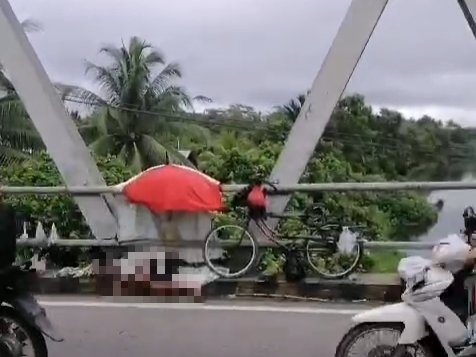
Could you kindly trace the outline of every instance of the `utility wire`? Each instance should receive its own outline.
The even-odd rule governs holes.
[[[108,108],[127,112],[160,117],[164,118],[172,122],[193,123],[205,126],[216,126],[239,130],[256,132],[257,130],[272,135],[282,134],[282,131],[270,128],[268,122],[251,121],[247,122],[225,119],[217,120],[203,114],[189,113],[174,114],[164,111],[153,111],[117,106],[97,101],[85,100],[77,96],[69,95],[63,98],[64,101],[68,102],[96,107]],[[338,139],[337,144],[341,143],[354,144],[365,144],[366,147],[374,147],[380,149],[399,150],[399,151],[407,149],[414,153],[434,155],[436,149],[432,147],[425,148],[421,146],[414,148],[410,147],[410,143],[401,141],[396,138],[392,138],[379,135],[384,142],[376,142],[368,141],[374,139],[366,136],[354,133],[346,133],[338,132],[332,129],[328,130],[322,137],[323,141],[327,143],[334,143],[333,140]],[[465,149],[464,145],[454,144],[443,149],[450,151],[454,149]],[[464,155],[449,155],[455,158],[462,158],[467,157]],[[474,158],[474,156],[468,155],[467,158]],[[392,146],[391,142],[395,143]]]
[[[98,101],[86,100],[78,96],[69,95],[64,98],[64,101],[98,107],[104,107],[134,113],[164,117],[172,121],[187,122],[194,122],[202,124],[214,124],[227,127],[228,126],[234,127],[239,126],[240,129],[247,130],[256,130],[255,127],[250,127],[249,122],[245,123],[241,120],[222,119],[216,120],[211,115],[207,116],[203,114],[189,113],[183,113],[180,115],[175,114],[165,111],[153,111],[117,106]],[[334,129],[326,128],[328,132],[334,132],[339,135],[350,136],[367,140],[368,138],[363,135],[355,133],[345,133],[334,131]],[[271,130],[268,126],[268,121],[249,121],[261,129]],[[383,135],[379,131],[378,136],[387,141],[402,142],[399,139],[389,135]],[[455,147],[459,144],[456,144]]]

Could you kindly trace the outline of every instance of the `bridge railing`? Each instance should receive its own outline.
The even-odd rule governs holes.
[[[307,192],[340,192],[363,191],[424,191],[447,190],[461,190],[476,189],[476,181],[447,181],[443,182],[392,182],[312,183],[289,185],[276,185],[278,193]],[[202,240],[171,243],[164,244],[156,239],[142,239],[138,241],[120,242],[114,239],[66,239],[59,237],[54,224],[51,228],[49,237],[45,234],[40,221],[36,230],[35,237],[20,237],[17,241],[18,246],[45,247],[53,245],[64,246],[121,246],[133,244],[144,243],[162,246],[172,246],[201,247]],[[121,194],[120,188],[113,186],[60,186],[48,187],[26,186],[0,186],[0,194],[34,194],[43,195],[60,194],[83,195],[116,194]],[[369,241],[363,241],[365,249],[431,249],[434,244],[425,242]],[[235,192],[243,189],[246,185],[222,185],[223,192]],[[259,246],[275,246],[271,243],[263,242]]]
[[[307,183],[291,185],[284,185],[276,184],[277,192],[282,193],[305,192],[338,192],[361,191],[425,191],[448,190],[459,190],[476,189],[476,181],[444,181],[442,182],[362,182],[340,183]],[[61,194],[84,195],[113,194],[121,194],[121,190],[115,186],[51,186],[47,187],[29,186],[0,186],[0,193],[9,194]],[[247,186],[243,184],[231,184],[222,186],[224,192],[236,192]]]
[[[144,244],[162,247],[171,247],[202,248],[203,244],[203,240],[171,242],[164,243],[153,238],[120,242],[114,239],[67,239],[51,236],[41,237],[21,237],[17,239],[17,246],[43,248],[55,245],[69,247],[124,247],[129,245]],[[372,241],[363,240],[362,243],[365,249],[403,249],[420,250],[431,249],[435,243],[424,242]],[[260,247],[276,247],[273,243],[268,241],[260,243]]]

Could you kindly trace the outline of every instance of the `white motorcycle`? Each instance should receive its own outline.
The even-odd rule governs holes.
[[[352,320],[355,324],[343,338],[337,347],[335,357],[437,357],[476,356],[476,315],[473,289],[476,282],[476,277],[470,277],[465,281],[469,297],[468,316],[465,323],[448,307],[441,301],[440,296],[454,281],[454,274],[462,270],[470,247],[458,235],[452,235],[440,241],[433,250],[431,260],[418,257],[410,257],[402,259],[398,268],[400,276],[406,283],[406,289],[402,296],[402,302],[372,309],[355,315]]]

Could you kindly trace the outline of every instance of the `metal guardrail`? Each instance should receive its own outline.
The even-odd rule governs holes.
[[[371,191],[423,191],[476,189],[476,181],[449,181],[445,182],[376,182],[354,183],[321,183],[286,185],[275,184],[279,193],[304,192],[315,192],[319,191],[332,192]],[[136,240],[119,242],[114,239],[63,239],[59,237],[53,224],[49,238],[46,234],[37,228],[37,233],[34,238],[22,237],[16,241],[18,246],[45,247],[53,245],[66,246],[93,246],[114,247],[132,244],[139,244]],[[56,186],[52,187],[24,186],[0,186],[0,193],[7,194],[61,194],[84,195],[117,194],[121,194],[121,189],[116,186]],[[412,249],[416,250],[423,249],[431,249],[434,244],[423,242],[400,242],[378,241],[364,241],[364,249]],[[223,185],[223,192],[236,192],[247,186],[242,184],[240,185]],[[198,240],[178,243],[174,246],[200,247],[203,241]],[[156,240],[141,240],[141,243],[166,246]],[[261,247],[273,247],[272,243],[260,242]]]
[[[436,243],[424,242],[389,241],[365,241],[364,244],[364,248],[369,249],[380,249],[382,248],[387,249],[410,250],[421,250],[432,249]]]
[[[39,239],[35,238],[21,238],[17,240],[17,246],[24,247],[41,248],[45,248],[51,246],[79,247],[104,247],[119,246],[115,240],[86,239],[62,239],[52,240],[48,238]]]
[[[84,247],[124,247],[138,244],[165,247],[175,247],[202,248],[204,241],[199,239],[188,241],[169,242],[165,243],[157,239],[149,238],[119,241],[114,239],[63,239],[59,237],[54,223],[52,226],[48,237],[44,231],[41,222],[39,222],[36,229],[36,233],[34,238],[29,238],[24,235],[17,239],[17,246],[43,248],[51,246]],[[363,240],[364,249],[409,249],[414,250],[431,249],[434,245],[433,243],[423,242],[409,242],[387,241],[371,241]],[[275,243],[268,241],[259,242],[260,247],[276,247]],[[309,239],[309,237],[297,237],[303,239]]]
[[[279,193],[304,192],[319,192],[317,191],[334,192],[365,191],[424,191],[447,190],[457,190],[476,189],[476,181],[468,181],[464,182],[456,181],[446,181],[442,182],[395,182],[333,183],[313,183],[305,184],[285,185],[275,184]],[[116,186],[56,186],[52,187],[24,186],[0,186],[0,193],[9,194],[61,194],[84,195],[113,194],[121,194],[121,190]],[[247,185],[241,184],[223,185],[223,192],[235,192],[243,189]]]
[[[17,240],[17,246],[43,248],[55,245],[57,246],[76,247],[124,247],[132,245],[141,244],[164,247],[176,247],[199,248],[203,247],[203,240],[186,241],[174,243],[169,243],[165,244],[160,241],[152,239],[146,239],[138,241],[134,240],[120,242],[116,240],[108,239],[60,239],[52,240],[48,238],[39,239],[37,238],[21,238]],[[435,243],[417,242],[380,241],[364,241],[363,244],[365,249],[373,250],[378,249],[416,250],[421,250],[432,249]],[[266,242],[260,243],[260,247],[266,248],[275,247],[274,243]]]

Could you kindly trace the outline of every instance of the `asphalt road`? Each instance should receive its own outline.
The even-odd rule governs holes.
[[[299,304],[287,303],[279,304],[267,302],[251,303],[171,304],[119,304],[95,300],[54,299],[40,298],[44,305],[51,319],[64,335],[65,341],[60,343],[48,342],[51,357],[83,357],[87,356],[110,357],[152,356],[157,357],[242,357],[246,356],[259,357],[330,357],[334,355],[336,345],[350,323],[350,316],[361,306],[349,305],[341,306],[303,303]]]

